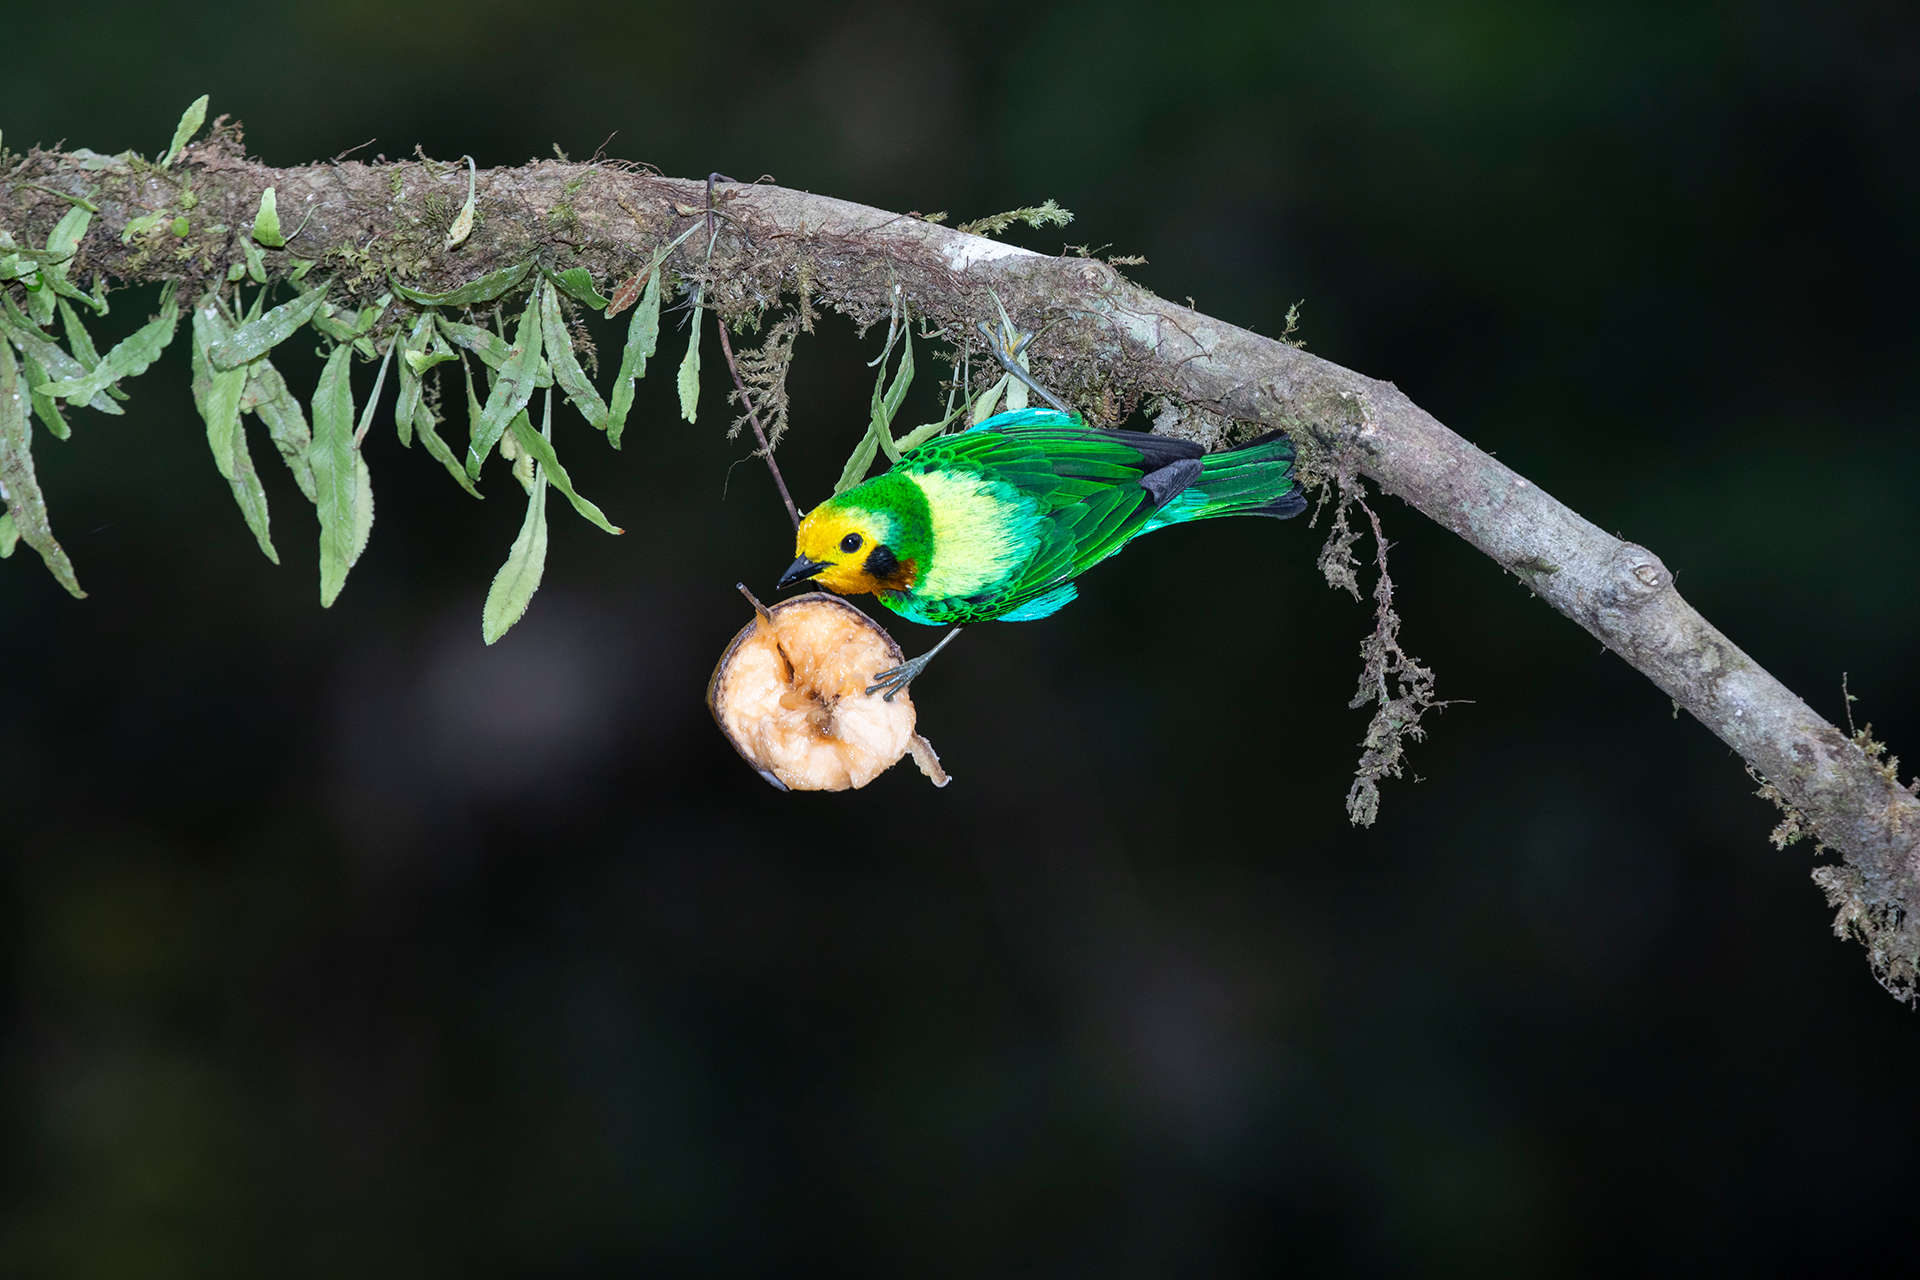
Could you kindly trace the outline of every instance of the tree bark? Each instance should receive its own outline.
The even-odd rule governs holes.
[[[709,260],[705,232],[689,238],[668,261],[724,318],[739,319],[795,293],[869,323],[887,319],[898,300],[959,348],[980,349],[972,325],[1005,309],[1023,329],[1036,330],[1035,371],[1098,421],[1116,421],[1155,395],[1183,411],[1284,429],[1301,445],[1307,469],[1336,482],[1363,475],[1470,543],[1618,654],[1739,753],[1787,812],[1776,841],[1810,833],[1844,859],[1814,872],[1838,912],[1834,928],[1866,943],[1876,976],[1898,999],[1914,1001],[1920,962],[1920,805],[1914,786],[1902,786],[1878,745],[1826,722],[1685,602],[1656,554],[1605,532],[1420,409],[1394,386],[1159,298],[1094,258],[1050,257],[904,215],[774,186],[721,183],[715,193],[719,232]],[[278,170],[246,159],[234,131],[218,131],[167,168],[53,152],[1,158],[0,223],[20,245],[40,245],[77,196],[99,210],[69,269],[70,279],[179,280],[189,289],[212,287],[242,255],[265,188],[274,187],[288,246],[264,252],[267,273],[282,278],[310,259],[312,278],[332,277],[335,301],[386,293],[392,280],[434,293],[534,257],[553,269],[585,265],[598,281],[627,281],[654,251],[707,214],[707,182],[663,177],[628,165],[545,162],[479,173],[474,231],[451,250],[444,234],[468,194],[465,164],[333,162]],[[163,215],[123,243],[128,222]]]

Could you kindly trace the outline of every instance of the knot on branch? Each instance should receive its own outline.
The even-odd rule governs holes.
[[[1613,565],[1603,592],[1602,604],[1617,609],[1636,610],[1672,586],[1672,575],[1658,556],[1637,544],[1622,543],[1615,549]]]

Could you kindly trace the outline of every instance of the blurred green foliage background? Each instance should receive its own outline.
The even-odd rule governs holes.
[[[1805,845],[1778,852],[1739,760],[1595,642],[1405,506],[1384,504],[1409,648],[1436,667],[1447,708],[1371,832],[1348,829],[1340,807],[1366,715],[1347,709],[1368,612],[1319,582],[1307,523],[1224,522],[1161,534],[1093,574],[1058,618],[968,632],[914,694],[956,783],[940,793],[905,769],[852,796],[779,796],[736,760],[700,705],[707,669],[746,614],[731,584],[770,588],[792,545],[763,470],[724,437],[719,380],[688,429],[656,372],[618,456],[569,415],[557,427],[577,482],[629,533],[613,540],[558,512],[546,585],[525,622],[492,650],[479,644],[479,602],[521,519],[517,491],[496,471],[478,505],[382,427],[368,448],[379,505],[372,545],[332,611],[317,608],[311,511],[268,463],[283,567],[263,561],[204,450],[180,339],[117,419],[82,414],[70,443],[38,442],[53,519],[92,598],[70,601],[26,552],[0,566],[0,901],[5,905],[0,1272],[29,1277],[260,1276],[1587,1274],[1712,1266],[1756,1275],[1852,1269],[1906,1240],[1920,1172],[1916,1018],[1874,986],[1859,947],[1832,939]],[[8,143],[158,150],[186,102],[206,91],[269,163],[413,151],[495,165],[599,147],[685,177],[716,171],[964,219],[1054,196],[1079,216],[1063,238],[1148,256],[1144,284],[1270,334],[1300,297],[1310,350],[1384,379],[1602,525],[1658,550],[1694,603],[1827,716],[1842,717],[1842,672],[1882,737],[1919,752],[1915,251],[1920,242],[1920,15],[1887,0],[1553,6],[1505,2],[873,4],[75,3],[9,6],[0,123]],[[803,506],[820,499],[862,428],[876,337],[835,321],[799,347],[788,475]],[[130,330],[149,304],[124,293],[112,320]]]

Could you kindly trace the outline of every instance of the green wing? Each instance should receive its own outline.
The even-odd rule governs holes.
[[[1030,410],[993,417],[970,431],[939,438],[904,456],[899,468],[907,472],[965,471],[1012,486],[1034,503],[1031,529],[1037,549],[1020,571],[990,591],[967,599],[964,612],[977,617],[996,617],[1058,587],[1122,548],[1158,509],[1152,495],[1140,483],[1142,477],[1180,460],[1200,458],[1204,451],[1195,443],[1151,435],[1086,428],[1075,418],[1049,410]]]

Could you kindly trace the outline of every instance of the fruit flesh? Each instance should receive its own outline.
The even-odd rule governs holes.
[[[898,696],[890,703],[865,692],[874,673],[899,664],[904,656],[888,635],[859,609],[836,597],[815,593],[790,599],[761,614],[731,642],[709,685],[709,704],[718,724],[742,756],[775,785],[794,790],[841,790],[862,788],[911,751],[921,770],[939,786],[948,780],[929,744],[915,733],[916,713],[908,696]]]

